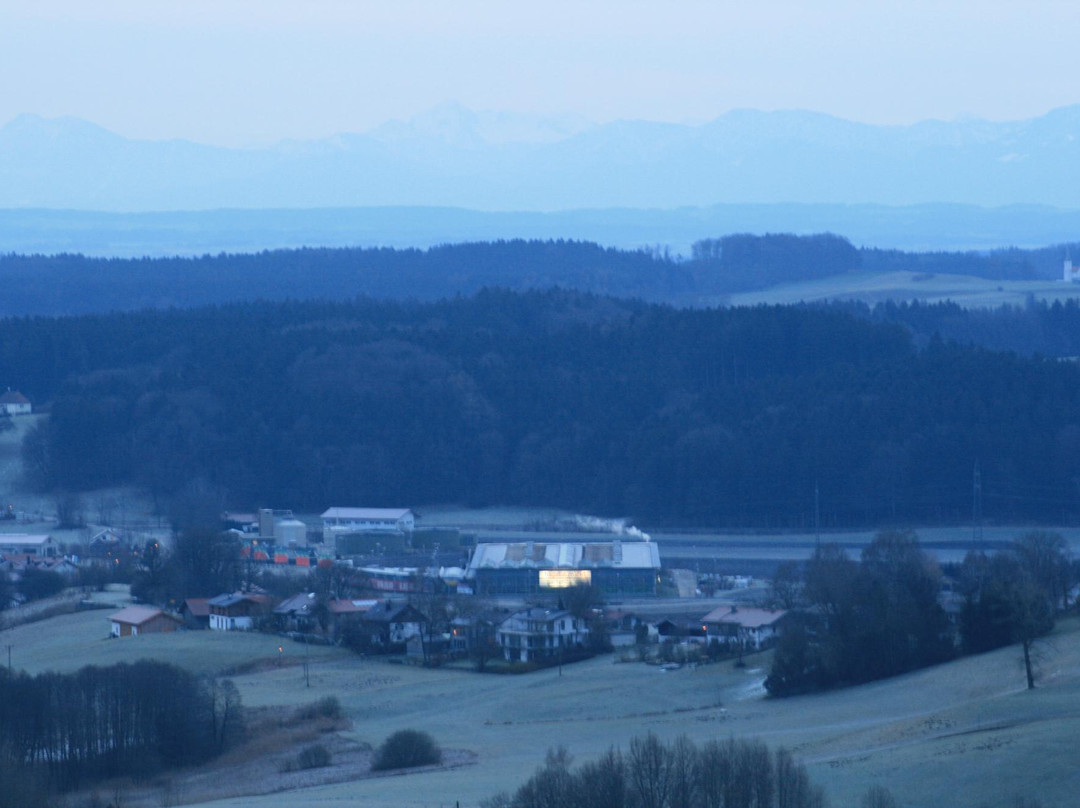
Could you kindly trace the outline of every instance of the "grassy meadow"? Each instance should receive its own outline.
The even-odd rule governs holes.
[[[963,306],[988,308],[1006,305],[1023,306],[1030,295],[1037,300],[1054,301],[1080,297],[1080,284],[1067,284],[1061,281],[1027,280],[993,280],[964,275],[930,274],[907,272],[856,272],[804,282],[779,285],[766,289],[728,295],[722,298],[703,302],[713,304],[720,303],[733,306],[749,306],[763,304],[788,304],[829,300],[858,300],[871,305],[888,300],[918,300],[929,303],[951,300]]]
[[[579,762],[595,757],[613,745],[625,747],[632,736],[652,731],[668,740],[684,733],[696,741],[752,736],[792,749],[826,788],[834,806],[856,805],[858,795],[874,782],[886,785],[907,807],[1004,805],[1016,794],[1042,799],[1046,808],[1071,805],[1080,785],[1074,741],[1080,736],[1080,620],[1066,620],[1044,646],[1040,687],[1025,692],[1019,650],[1006,649],[878,683],[830,693],[779,700],[765,699],[761,685],[768,663],[767,654],[749,658],[745,670],[728,663],[667,672],[640,664],[615,664],[610,656],[525,676],[481,675],[459,670],[430,670],[359,657],[335,648],[311,647],[311,685],[307,688],[300,664],[304,646],[285,641],[279,663],[278,638],[254,634],[194,632],[109,640],[106,610],[62,616],[0,632],[0,644],[12,644],[14,666],[33,672],[154,657],[204,673],[231,672],[247,706],[297,705],[325,695],[336,695],[354,722],[349,739],[377,744],[399,728],[427,729],[446,748],[475,752],[478,764],[457,769],[325,785],[268,796],[231,798],[211,805],[304,808],[318,806],[472,806],[501,789],[513,790],[542,762],[546,749],[563,744]]]

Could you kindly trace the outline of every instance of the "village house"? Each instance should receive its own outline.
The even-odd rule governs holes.
[[[710,640],[716,638],[722,643],[739,645],[743,648],[751,648],[758,650],[775,640],[778,636],[781,624],[787,614],[786,610],[775,610],[731,605],[719,607],[702,618],[701,622]]]
[[[272,611],[276,622],[281,629],[290,631],[307,632],[319,630],[318,598],[314,592],[301,592],[286,599],[277,605]]]
[[[17,391],[13,391],[9,389],[0,396],[0,415],[14,416],[31,414],[32,410],[31,402],[23,395]]]
[[[526,662],[554,656],[565,650],[581,647],[589,633],[585,621],[564,610],[533,607],[513,613],[496,628],[495,640],[506,660]]]
[[[111,625],[110,636],[115,637],[122,637],[153,633],[164,633],[176,631],[181,625],[180,619],[159,609],[153,607],[133,605],[113,614],[108,618]]]
[[[268,614],[269,598],[264,595],[238,592],[230,594],[223,594],[209,600],[209,629],[214,630],[250,630],[255,628],[255,620]]]
[[[379,601],[359,614],[354,626],[350,629],[353,639],[353,645],[375,651],[403,651],[409,639],[420,634],[426,619],[415,607],[403,602],[388,601]]]
[[[704,644],[707,640],[707,629],[703,622],[695,617],[689,617],[685,615],[672,615],[656,620],[652,625],[652,632],[661,642],[670,641],[680,643],[689,643]]]
[[[181,606],[180,615],[188,629],[208,629],[210,615],[209,598],[187,598]]]
[[[328,634],[335,639],[340,639],[343,631],[351,625],[359,624],[362,614],[380,602],[371,598],[366,600],[356,599],[334,599],[327,602],[328,620]]]

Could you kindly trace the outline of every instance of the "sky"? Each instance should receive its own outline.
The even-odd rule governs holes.
[[[866,0],[654,0],[501,0],[175,0],[32,0],[0,0],[0,126],[20,114],[81,117],[127,137],[154,139],[183,138],[216,145],[245,146],[368,130],[390,119],[406,119],[442,104],[542,115],[572,114],[599,123],[620,119],[700,123],[737,108],[814,110],[865,123],[902,124],[933,118],[1023,119],[1080,101],[1080,3],[1003,0],[870,2]]]

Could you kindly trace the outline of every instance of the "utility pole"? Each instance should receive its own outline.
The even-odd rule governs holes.
[[[815,546],[820,546],[820,501],[818,481],[815,478],[814,497],[814,517],[815,539]]]
[[[983,550],[982,500],[982,489],[980,463],[976,458],[973,473],[972,539],[977,549]]]

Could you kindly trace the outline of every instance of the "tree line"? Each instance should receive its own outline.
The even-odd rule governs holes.
[[[659,302],[691,302],[711,296],[855,272],[909,271],[924,274],[962,274],[994,279],[1060,279],[1063,260],[1071,248],[1078,255],[1080,245],[1057,245],[1034,250],[1010,249],[985,252],[910,252],[854,247],[846,238],[828,233],[803,236],[780,233],[760,235],[737,234],[699,240],[685,259],[660,249],[620,250],[588,242],[557,240],[514,240],[437,246],[427,249],[353,248],[307,248],[181,258],[96,259],[77,254],[0,256],[0,316],[80,314],[149,308],[192,307],[249,300],[323,299],[344,301],[359,295],[382,299],[437,299],[472,294],[493,286],[519,291],[558,288]]]
[[[981,464],[987,520],[1071,523],[1080,517],[1080,367],[1065,363],[930,340],[921,347],[903,326],[836,309],[787,307],[687,310],[561,291],[518,293],[487,289],[472,297],[438,302],[252,303],[196,309],[0,321],[0,373],[51,404],[51,417],[28,435],[22,455],[32,484],[43,490],[79,491],[126,483],[138,484],[158,499],[160,509],[285,507],[318,511],[336,502],[398,503],[533,504],[628,515],[651,522],[802,529],[901,522],[956,523],[970,519],[972,467]]]
[[[878,535],[863,551],[858,563],[836,544],[821,544],[801,570],[789,562],[778,570],[772,593],[777,605],[794,610],[780,639],[765,686],[772,695],[782,696],[875,680],[945,661],[961,653],[980,653],[1018,642],[1022,649],[1028,688],[1036,686],[1032,652],[1035,642],[1053,628],[1056,613],[1069,607],[1069,592],[1079,578],[1067,545],[1061,535],[1040,530],[1026,533],[1006,548],[990,556],[973,549],[953,571],[957,595],[963,599],[954,629],[938,597],[942,590],[942,573],[934,559],[922,550],[916,536],[908,531],[887,531]]]
[[[32,676],[0,669],[0,767],[37,781],[49,791],[67,790],[110,777],[129,776],[142,780],[164,769],[200,763],[216,756],[237,740],[242,732],[239,694],[230,681],[205,680],[174,666],[149,660],[106,667],[87,666],[72,674],[49,672]]]
[[[612,749],[598,759],[573,767],[570,755],[564,747],[548,751],[545,763],[513,794],[501,793],[481,804],[486,808],[825,808],[824,790],[812,783],[803,765],[796,762],[786,749],[771,750],[760,741],[730,738],[697,746],[684,735],[667,745],[651,733],[631,739],[627,753]]]

